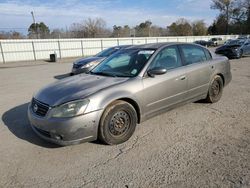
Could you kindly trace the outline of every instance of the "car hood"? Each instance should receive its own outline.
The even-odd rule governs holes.
[[[89,58],[84,58],[76,60],[74,63],[76,65],[84,65],[91,62],[103,59],[103,57],[87,57]]]
[[[47,86],[40,90],[34,97],[36,99],[50,106],[57,106],[64,103],[75,100],[84,98],[92,94],[104,89],[124,82],[128,80],[129,78],[108,77],[86,74],[82,74],[75,76],[71,77],[58,81]]]

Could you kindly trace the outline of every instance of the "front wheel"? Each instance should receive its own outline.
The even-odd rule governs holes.
[[[99,127],[99,132],[98,136],[100,140],[109,145],[121,144],[122,143],[128,140],[133,134],[135,130],[137,122],[137,114],[135,110],[132,105],[126,102],[117,100],[113,103],[107,107],[102,116]]]
[[[223,89],[223,81],[221,77],[222,76],[216,75],[218,76],[215,76],[211,83],[208,91],[207,97],[206,100],[205,98],[206,102],[212,103],[215,103],[219,101],[222,95]]]

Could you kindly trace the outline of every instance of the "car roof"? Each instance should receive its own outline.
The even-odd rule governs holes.
[[[121,45],[112,47],[110,48],[125,48],[133,46],[131,45]]]
[[[154,43],[139,45],[134,45],[130,47],[126,48],[127,49],[152,49],[156,50],[161,48],[165,46],[174,45],[183,44],[187,44],[196,45],[192,43],[188,43],[172,42],[164,42],[162,43]]]

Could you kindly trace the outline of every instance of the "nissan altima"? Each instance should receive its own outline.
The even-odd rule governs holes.
[[[64,79],[51,84],[42,89],[34,95],[28,109],[28,116],[33,130],[42,138],[48,141],[61,145],[69,145],[99,139],[105,143],[111,145],[123,143],[129,139],[133,134],[137,125],[148,119],[179,105],[204,99],[206,101],[210,103],[214,103],[220,100],[224,88],[231,80],[230,64],[227,58],[223,56],[213,56],[208,49],[195,44],[179,43],[158,43],[135,46],[122,50],[106,59],[98,65],[88,74],[82,74]]]

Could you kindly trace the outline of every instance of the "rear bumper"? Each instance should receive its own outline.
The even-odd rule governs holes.
[[[28,117],[32,128],[37,135],[43,139],[50,142],[60,145],[64,146],[68,145],[77,144],[84,142],[93,141],[97,139],[99,121],[102,113],[102,110],[97,111],[82,115],[77,117],[69,118],[52,118],[40,117],[33,113],[29,106],[28,111]]]

